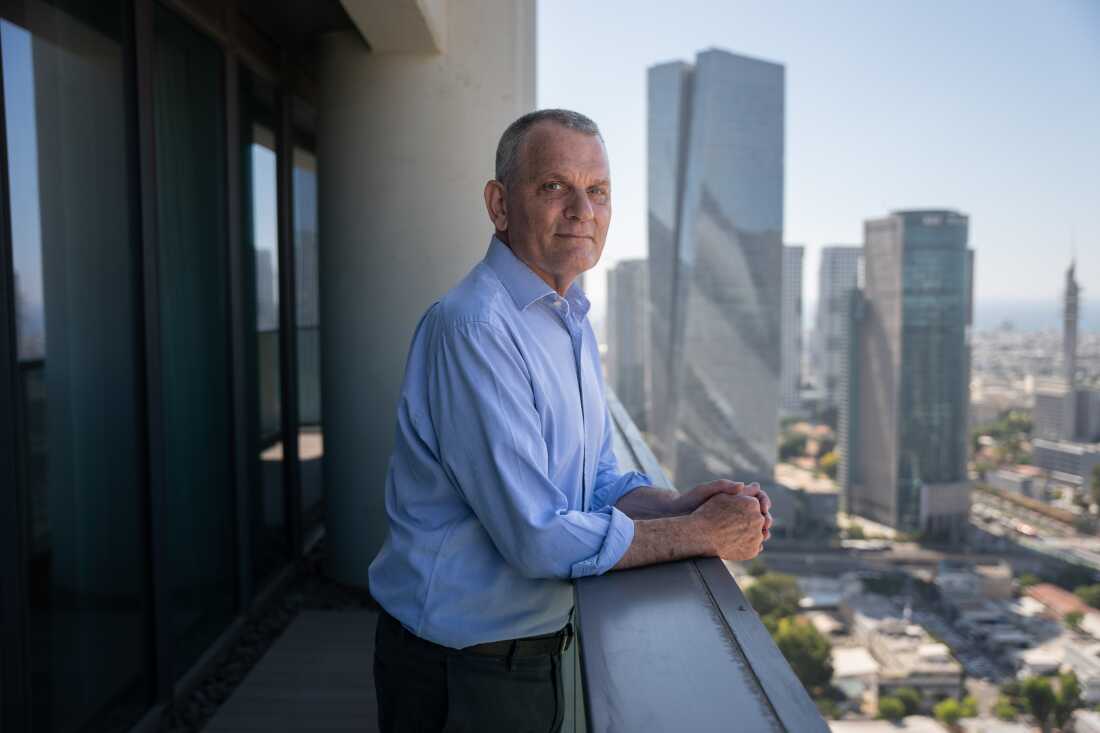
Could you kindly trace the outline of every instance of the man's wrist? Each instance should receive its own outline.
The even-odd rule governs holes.
[[[716,552],[711,541],[709,529],[703,519],[691,513],[668,518],[669,520],[676,523],[683,542],[689,550],[689,556],[714,556]]]

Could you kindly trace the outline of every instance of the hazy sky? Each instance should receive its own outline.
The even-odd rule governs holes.
[[[1004,300],[1053,301],[1059,296],[1074,240],[1084,298],[1100,300],[1100,0],[909,2],[858,0],[780,0],[772,2],[674,2],[540,0],[538,7],[538,105],[576,108],[597,120],[606,136],[612,166],[614,215],[604,259],[586,282],[597,309],[603,311],[606,263],[646,254],[646,69],[653,64],[676,59],[692,62],[697,51],[714,47],[783,64],[786,70],[785,242],[808,245],[804,274],[805,299],[816,301],[818,252],[823,244],[862,242],[862,221],[902,208],[947,207],[970,215],[970,241],[977,254],[975,295],[979,303]]]

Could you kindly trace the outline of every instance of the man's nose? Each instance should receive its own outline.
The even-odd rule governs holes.
[[[565,211],[566,218],[582,221],[588,221],[594,219],[594,210],[586,190],[577,190],[572,197]]]

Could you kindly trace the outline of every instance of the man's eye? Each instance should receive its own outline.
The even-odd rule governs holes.
[[[607,190],[603,188],[599,187],[594,187],[589,189],[589,193],[593,195],[600,196],[607,196],[608,194]]]
[[[557,182],[549,182],[544,185],[544,189],[552,191],[559,191],[563,189],[562,183]]]

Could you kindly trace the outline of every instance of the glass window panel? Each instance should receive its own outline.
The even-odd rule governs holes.
[[[281,421],[281,353],[280,349],[277,167],[276,138],[274,131],[274,89],[244,70],[241,91],[242,124],[244,261],[251,270],[246,289],[253,316],[247,320],[254,325],[253,333],[244,337],[249,354],[247,368],[250,379],[251,444],[257,460],[251,492],[253,574],[257,589],[287,562],[289,554],[283,474],[283,441]]]
[[[167,485],[165,541],[171,588],[171,626],[178,643],[176,674],[184,673],[234,618],[236,604],[236,535],[230,385],[228,258],[225,215],[226,197],[226,153],[224,140],[223,57],[218,47],[170,12],[158,6],[155,21],[156,34],[154,84],[159,244],[160,316]]]
[[[145,528],[138,326],[141,315],[132,200],[133,140],[128,139],[124,35],[128,5],[120,2],[19,3],[18,23],[0,20],[15,285],[18,371],[25,434],[23,461],[31,510],[28,527],[33,730],[54,732],[123,730],[132,726],[151,702],[149,574]],[[0,498],[11,507],[15,487],[4,486]]]
[[[293,185],[294,200],[296,307],[299,414],[298,434],[303,517],[307,525],[320,520],[322,489],[323,434],[321,408],[321,375],[319,261],[317,211],[317,166],[315,154],[304,146],[294,148]]]

